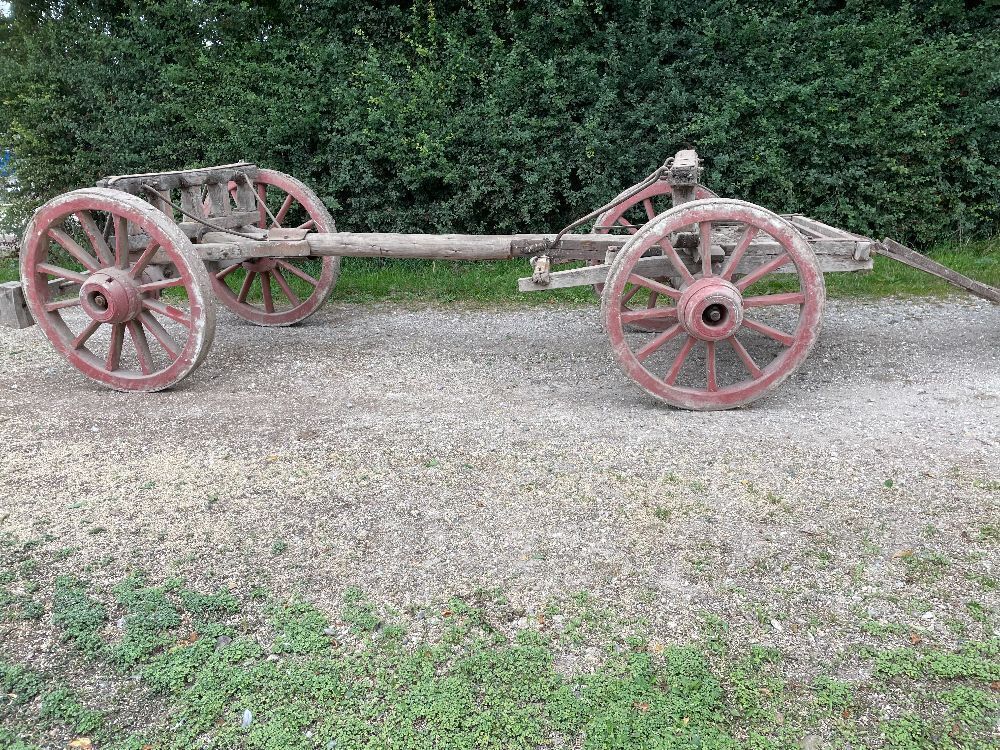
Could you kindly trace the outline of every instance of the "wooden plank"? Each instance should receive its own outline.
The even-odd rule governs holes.
[[[259,232],[256,226],[259,217],[257,212],[241,212],[231,214],[227,216],[212,217],[205,219],[210,223],[220,227],[228,228],[241,228],[245,227]],[[212,231],[211,228],[206,228],[202,223],[186,220],[177,224],[188,237],[195,238],[207,231]]]
[[[281,242],[254,240],[235,236],[222,232],[206,232],[201,238],[202,242],[226,247],[209,249],[195,245],[205,259],[256,257],[296,255],[433,259],[463,261],[507,259],[542,253],[547,243],[555,237],[551,234],[489,235],[366,233],[309,233],[302,242],[289,237]],[[551,252],[553,261],[572,259],[579,253],[583,259],[597,259],[604,261],[622,248],[628,237],[601,234],[591,235],[582,234],[565,237],[564,253]],[[871,270],[871,260],[854,259],[854,240],[820,240],[812,244],[821,268],[825,271],[848,271]],[[737,272],[747,273],[783,252],[779,245],[773,241],[754,243]],[[730,252],[735,243],[732,239],[719,234],[717,246]],[[582,284],[593,283],[588,275],[573,276]],[[689,252],[681,251],[693,270],[695,262]]]
[[[613,257],[605,264],[565,270],[550,273],[548,285],[537,284],[529,277],[519,279],[518,287],[521,292],[540,291],[605,283]],[[860,261],[848,256],[830,254],[817,256],[817,261],[823,273],[836,272],[858,272],[869,271],[873,268],[872,260]],[[642,258],[636,266],[643,268],[642,273],[657,277],[670,276],[674,275],[675,269],[668,259],[662,257]],[[735,274],[737,279],[748,274],[777,257],[777,253],[763,253],[744,257]],[[790,263],[774,271],[779,274],[795,273],[794,266]]]
[[[0,284],[0,326],[18,329],[22,329],[32,326],[35,322],[27,306],[22,286],[20,282],[11,281]]]
[[[879,254],[942,279],[955,286],[965,290],[974,295],[1000,305],[1000,289],[995,288],[967,277],[889,238],[885,238],[882,242],[875,245],[875,252]]]
[[[520,292],[541,291],[605,283],[610,269],[609,263],[596,266],[588,266],[549,273],[549,284],[538,284],[530,277],[518,279],[518,288]],[[669,259],[663,257],[641,258],[635,265],[636,272],[654,278],[658,278],[676,275],[676,270]]]
[[[208,196],[211,207],[211,214],[217,218],[225,216],[229,216],[232,212],[232,204],[228,189],[228,183],[209,183],[207,187]]]
[[[306,238],[316,256],[328,255],[360,257],[412,258],[455,260],[497,260],[543,253],[544,243],[553,241],[555,234],[489,235],[365,233],[336,232],[327,234],[313,233]],[[573,235],[565,238],[564,250],[571,255],[575,251],[586,252],[596,258],[603,258],[609,249],[620,249],[628,238],[603,235]],[[553,257],[566,258],[566,253],[553,253]]]
[[[112,188],[138,195],[147,185],[159,190],[170,190],[190,186],[214,183],[227,183],[238,173],[245,173],[252,181],[258,173],[258,168],[253,164],[245,162],[186,170],[111,176],[99,181],[97,186]]]
[[[205,218],[204,209],[204,198],[201,186],[188,186],[181,189],[181,207],[187,215],[187,218],[195,217],[200,218]]]

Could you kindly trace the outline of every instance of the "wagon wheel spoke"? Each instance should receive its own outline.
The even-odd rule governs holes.
[[[654,319],[676,319],[678,313],[676,307],[657,307],[653,306],[646,309],[623,311],[622,316],[623,322],[632,323],[639,321]]]
[[[139,286],[139,290],[144,294],[157,292],[169,288],[183,287],[185,283],[183,278],[177,277],[150,282]]]
[[[712,341],[706,341],[706,386],[709,392],[714,392],[718,391],[718,386],[716,364],[716,342]]]
[[[684,330],[680,324],[676,324],[658,335],[647,344],[636,352],[636,357],[639,361],[643,361],[668,342],[679,335],[683,334]]]
[[[115,266],[120,269],[125,269],[128,265],[129,253],[128,222],[126,218],[115,216]]]
[[[57,301],[48,302],[44,305],[46,312],[53,312],[62,309],[79,306],[81,303],[79,297],[77,296]]]
[[[102,266],[110,266],[114,265],[115,260],[111,250],[108,244],[108,236],[98,227],[96,222],[89,212],[85,211],[81,211],[74,214],[94,250],[96,255],[100,259]],[[108,226],[110,227],[110,216]]]
[[[159,248],[158,242],[150,241],[139,258],[130,270],[130,275],[134,278],[139,278],[153,258]]]
[[[280,227],[286,216],[294,200],[293,195],[287,195],[278,211],[275,215],[274,225]]]
[[[77,350],[83,347],[84,345],[102,325],[102,323],[96,320],[91,320],[77,336],[72,341],[72,349]]]
[[[672,385],[676,382],[682,368],[686,361],[688,356],[698,340],[694,337],[689,335],[682,346],[673,363],[665,376],[664,380],[667,384]]]
[[[795,337],[789,334],[784,333],[772,327],[760,322],[744,318],[743,323],[744,327],[762,334],[780,343],[784,346],[789,347],[794,343]]]
[[[313,219],[309,219],[302,224],[295,228],[299,229],[315,229],[316,223]]]
[[[135,348],[141,371],[148,375],[154,371],[154,361],[145,332],[141,324],[135,320],[131,320],[126,324],[132,341]]]
[[[221,280],[225,279],[228,276],[241,268],[241,264],[237,262],[223,268],[215,273],[214,275],[216,279]]]
[[[35,270],[39,272],[69,281],[81,284],[86,280],[87,274],[76,272],[48,263],[39,263],[35,265]]]
[[[695,280],[686,265],[682,260],[671,243],[665,239],[657,243],[671,262],[680,275],[685,285],[693,284]]]
[[[291,288],[281,271],[277,266],[273,271],[272,274],[275,281],[285,296],[294,305],[302,304],[300,299]]]
[[[192,327],[192,321],[189,315],[180,309],[153,299],[144,298],[142,301],[142,306],[151,312],[159,314],[184,326],[190,330]]]
[[[761,377],[762,372],[750,354],[736,336],[732,336],[726,340],[735,352],[753,378],[756,379]]]
[[[252,271],[247,272],[240,289],[237,299],[240,303],[246,302],[248,294],[252,285],[256,272]]]
[[[744,297],[743,302],[745,308],[751,308],[786,305],[800,305],[805,303],[805,295],[800,292],[791,292],[787,293],[782,293],[750,297]]]
[[[258,228],[267,230],[269,217],[267,211],[266,205],[267,195],[267,186],[263,183],[257,183],[255,187],[257,196],[258,222]]]
[[[143,311],[140,315],[139,319],[143,327],[151,333],[154,338],[161,346],[171,360],[176,360],[179,356],[181,350],[181,346],[167,329],[147,311]]]
[[[712,234],[712,223],[708,221],[699,222],[699,250],[701,255],[702,273],[702,277],[707,277],[712,276],[711,244]]]
[[[318,280],[289,262],[285,260],[278,260],[277,266],[291,273],[300,279],[315,287],[319,284]]]
[[[624,309],[629,301],[639,292],[644,288],[638,284],[633,284],[632,288],[621,297],[621,303]]]
[[[646,197],[643,201],[643,206],[645,210],[648,220],[651,220],[657,215],[651,199]]]
[[[681,296],[681,292],[667,285],[651,279],[633,273],[628,278],[629,282],[636,285],[664,295],[674,300],[679,300]]]
[[[775,258],[759,267],[736,282],[736,286],[741,292],[745,290],[752,284],[780,268],[792,262],[787,253],[781,253]]]
[[[617,219],[617,221],[620,225],[628,230],[630,234],[636,234],[638,231],[638,227],[637,227],[622,216]]]
[[[113,372],[119,369],[124,339],[125,325],[122,323],[114,323],[112,327],[110,347],[105,362],[105,366],[108,372]]]
[[[264,307],[266,312],[270,313],[274,312],[274,304],[272,295],[272,291],[270,279],[270,272],[266,272],[261,273],[261,285]]]
[[[101,266],[99,260],[84,248],[65,232],[60,229],[54,228],[48,230],[48,236],[65,250],[90,272],[98,270]]]
[[[754,226],[749,226],[744,232],[722,269],[720,274],[723,279],[727,280],[731,280],[734,273],[753,240],[757,236],[759,229]]]

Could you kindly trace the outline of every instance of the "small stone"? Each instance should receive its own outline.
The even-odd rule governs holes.
[[[770,619],[770,623],[775,630],[779,632],[783,632],[783,627],[779,621],[775,619]]]
[[[219,649],[224,648],[232,642],[232,638],[226,635],[222,635],[217,638],[216,643],[216,648]]]
[[[241,727],[245,729],[249,727],[252,723],[253,715],[250,709],[245,709],[242,714]]]

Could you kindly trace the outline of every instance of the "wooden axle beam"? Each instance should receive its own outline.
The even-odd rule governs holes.
[[[568,235],[563,238],[558,248],[547,250],[546,246],[555,238],[554,234],[487,235],[367,233],[338,232],[334,233],[302,233],[298,236],[291,230],[276,238],[265,241],[239,237],[221,232],[207,232],[195,247],[204,260],[221,261],[257,257],[298,256],[328,256],[425,259],[472,261],[509,259],[547,254],[555,260],[604,260],[609,251],[614,252],[622,248],[630,237],[623,235],[593,234]]]

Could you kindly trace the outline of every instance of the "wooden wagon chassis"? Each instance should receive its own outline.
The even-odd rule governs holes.
[[[997,303],[1000,293],[942,267],[888,239],[881,243],[797,214],[779,216],[757,205],[718,197],[700,183],[701,161],[693,150],[678,153],[641,182],[557,234],[449,235],[339,232],[321,199],[296,178],[246,163],[192,170],[109,177],[96,186],[61,194],[36,211],[24,237],[21,254],[22,287],[9,287],[0,303],[15,308],[24,300],[18,321],[36,320],[52,343],[74,367],[98,382],[122,390],[150,391],[171,387],[192,372],[207,355],[215,330],[213,296],[243,318],[261,325],[284,326],[304,320],[322,305],[336,282],[341,257],[467,260],[531,259],[532,275],[518,281],[525,293],[592,284],[602,297],[602,316],[616,360],[631,378],[656,398],[687,409],[717,409],[743,405],[770,391],[799,367],[819,335],[825,296],[824,273],[871,270],[873,253],[883,253],[935,274]],[[571,232],[589,225],[588,233]]]

